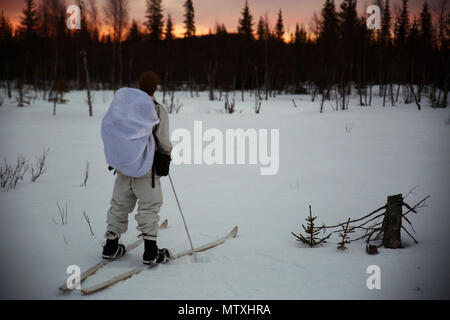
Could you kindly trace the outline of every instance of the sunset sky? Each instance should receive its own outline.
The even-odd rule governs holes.
[[[323,4],[323,0],[249,0],[250,11],[254,18],[255,27],[259,16],[264,16],[267,12],[271,26],[275,24],[278,10],[281,9],[283,14],[285,29],[288,34],[294,31],[297,22],[307,27],[316,11],[319,15]],[[224,23],[229,32],[236,32],[238,20],[241,11],[245,3],[245,0],[193,0],[195,11],[195,18],[197,30],[197,34],[203,34],[208,33],[209,29],[213,29],[216,23]],[[184,10],[183,6],[184,0],[163,0],[164,16],[170,13],[174,23],[177,36],[183,35],[183,14]],[[0,0],[0,7],[15,25],[19,22],[24,4],[24,0]],[[130,18],[142,23],[145,18],[145,0],[129,0]],[[420,12],[424,0],[409,0],[409,7],[412,14]],[[358,11],[361,16],[368,5],[372,3],[372,0],[358,0]],[[401,0],[391,0],[391,5],[394,11],[401,6]],[[103,15],[103,6],[106,0],[96,0],[100,11]],[[75,4],[75,0],[65,0],[66,5]],[[338,9],[342,0],[335,0]],[[440,0],[428,0],[429,3],[437,2]]]

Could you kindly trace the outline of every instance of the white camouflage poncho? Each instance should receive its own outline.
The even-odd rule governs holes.
[[[122,88],[117,91],[109,108],[102,121],[101,134],[104,145],[104,151],[107,164],[125,175],[132,177],[140,177],[148,173],[152,167],[155,148],[155,141],[152,133],[153,127],[159,123],[159,119],[155,109],[155,105],[152,98],[146,93],[138,89],[128,88]]]

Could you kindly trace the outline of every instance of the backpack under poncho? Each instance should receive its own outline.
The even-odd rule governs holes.
[[[104,145],[104,151],[107,164],[125,175],[132,177],[141,177],[148,173],[152,168],[155,149],[155,141],[152,133],[153,127],[159,123],[159,119],[156,112],[153,100],[147,93],[138,89],[128,88],[121,88],[116,92],[113,100],[107,112],[103,118],[101,128],[101,134]]]

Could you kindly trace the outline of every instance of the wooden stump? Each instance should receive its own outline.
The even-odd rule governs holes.
[[[402,217],[402,213],[403,199],[402,194],[388,196],[387,201],[386,211],[383,222],[384,231],[383,240],[383,244],[385,248],[401,248],[401,233]]]

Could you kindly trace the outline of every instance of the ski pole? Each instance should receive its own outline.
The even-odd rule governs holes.
[[[194,261],[197,262],[196,256],[194,250],[193,244],[187,226],[182,210],[176,193],[172,179],[170,175],[171,174],[168,174],[169,178],[175,197],[181,215],[184,225],[188,238],[191,247],[193,258],[194,256]]]

